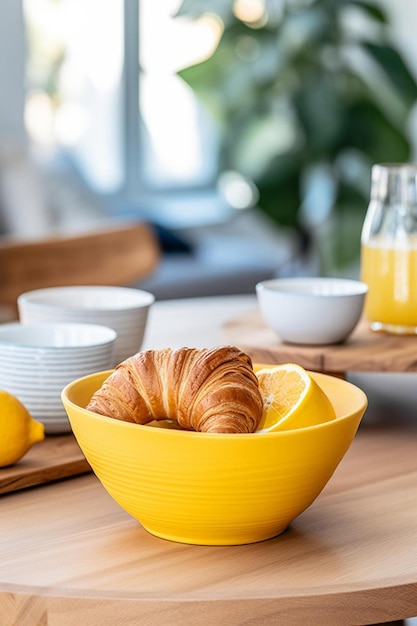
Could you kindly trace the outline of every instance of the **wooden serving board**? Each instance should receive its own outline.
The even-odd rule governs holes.
[[[327,346],[312,346],[289,344],[283,342],[274,331],[267,326],[258,310],[254,310],[228,321],[223,326],[223,331],[229,341],[249,354],[254,361],[268,363],[295,362],[308,369],[321,372],[332,372],[342,374],[348,371],[399,372],[417,372],[417,336],[406,336],[390,335],[371,331],[366,320],[361,320],[352,334],[345,343]]]
[[[0,469],[0,494],[7,493],[69,477],[90,472],[91,468],[78,445],[75,438],[72,434],[65,435],[47,436],[42,442],[36,443],[21,460],[12,466]]]

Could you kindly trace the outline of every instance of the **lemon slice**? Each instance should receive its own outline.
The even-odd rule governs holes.
[[[260,390],[264,401],[263,413],[256,432],[271,432],[305,427],[333,420],[336,416],[332,403],[322,389],[306,370],[297,364],[289,363],[281,365],[265,366],[254,366],[254,370],[258,378]]]

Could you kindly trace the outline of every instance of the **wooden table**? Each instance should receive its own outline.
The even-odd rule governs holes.
[[[111,499],[92,473],[0,496],[0,626],[113,626],[117,624],[155,626],[196,625],[255,626],[284,625],[331,626],[388,622],[417,615],[417,422],[399,413],[389,423],[363,422],[353,444],[322,494],[281,536],[262,543],[228,547],[191,546],[165,541],[149,534]],[[169,345],[215,345],[222,342],[221,323],[254,302],[237,297],[156,304],[152,313],[145,347]]]

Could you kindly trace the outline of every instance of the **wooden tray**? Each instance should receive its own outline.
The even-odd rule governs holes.
[[[239,347],[248,353],[254,361],[267,363],[280,362],[295,362],[306,368],[317,371],[343,374],[347,371],[402,372],[417,372],[417,336],[399,336],[376,333],[370,330],[366,321],[362,320],[345,343],[328,346],[311,346],[287,344],[281,341],[277,334],[267,326],[258,309],[226,322],[223,326],[223,330],[229,342]]]
[[[42,442],[35,444],[27,454],[16,464],[6,468],[0,468],[0,494],[7,493],[69,477],[89,472],[91,468],[80,449],[73,434],[66,435],[48,436]]]

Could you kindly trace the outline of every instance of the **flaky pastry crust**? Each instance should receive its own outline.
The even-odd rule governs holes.
[[[168,419],[176,420],[183,429],[212,433],[251,433],[256,429],[262,414],[263,403],[256,376],[253,371],[250,357],[233,345],[210,349],[183,348],[175,349],[147,350],[138,353],[118,365],[92,397],[87,408],[95,413],[138,424],[146,424],[154,420]]]

